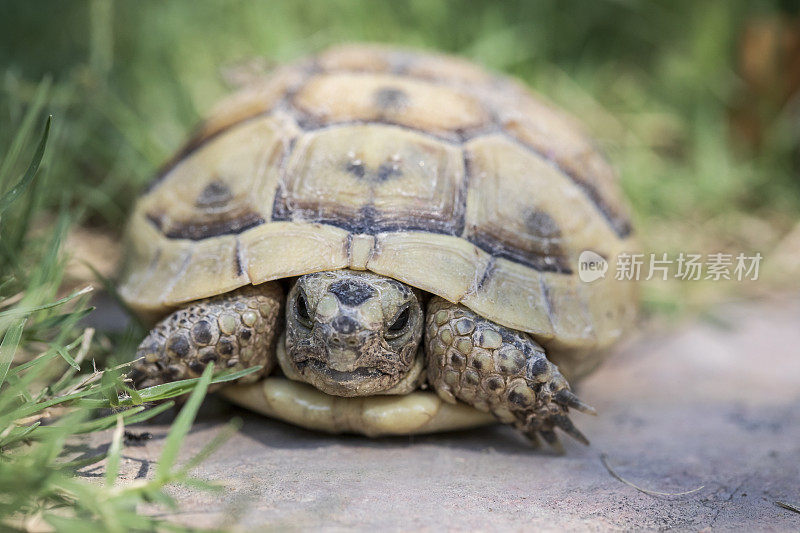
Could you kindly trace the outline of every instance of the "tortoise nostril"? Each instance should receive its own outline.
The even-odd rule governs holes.
[[[335,318],[331,323],[332,328],[337,332],[343,334],[350,334],[354,332],[358,329],[358,323],[353,319],[347,316],[342,315]]]

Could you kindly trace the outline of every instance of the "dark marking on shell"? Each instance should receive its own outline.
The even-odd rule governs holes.
[[[399,162],[383,162],[379,167],[376,174],[376,178],[378,182],[384,182],[390,179],[402,176],[402,171],[400,170],[400,166]]]
[[[484,286],[494,273],[496,269],[496,256],[491,256],[488,263],[477,284],[476,292],[482,290]]]
[[[382,110],[393,111],[401,110],[408,105],[409,97],[403,90],[392,87],[384,87],[375,91],[373,95],[373,101],[376,106]]]
[[[353,235],[352,233],[348,233],[346,237],[345,246],[345,256],[350,257],[352,252],[352,245]]]
[[[349,161],[346,167],[347,172],[355,176],[360,179],[365,177],[366,172],[366,168],[361,160]]]
[[[335,282],[329,287],[328,291],[334,294],[341,304],[349,306],[357,306],[362,304],[369,299],[376,295],[375,289],[366,282],[356,279],[344,279]]]
[[[524,215],[524,223],[530,234],[534,235],[542,239],[555,239],[561,237],[561,231],[554,219],[550,215],[543,211],[534,209],[528,209]]]
[[[545,303],[546,309],[547,314],[551,321],[553,317],[553,304],[549,288],[549,284],[545,283],[544,279],[540,277],[540,289],[543,299]]]
[[[202,208],[217,208],[225,206],[233,197],[230,188],[223,182],[219,180],[215,180],[208,184],[201,192],[198,196],[195,202],[195,206]]]
[[[572,270],[569,265],[566,256],[560,247],[554,249],[552,255],[542,253],[538,251],[522,249],[500,241],[494,236],[483,232],[477,227],[474,233],[467,238],[470,242],[495,257],[508,259],[514,262],[522,264],[538,271],[555,272],[565,274],[571,274]],[[479,284],[485,283],[489,276],[485,276]]]
[[[263,224],[265,220],[256,212],[245,212],[234,216],[221,216],[207,220],[171,221],[166,225],[164,217],[154,214],[147,214],[147,219],[153,223],[166,237],[173,239],[180,239],[201,240],[222,235],[235,234],[241,233],[256,226]]]
[[[464,151],[462,151],[463,169],[463,175],[462,175],[455,193],[454,205],[454,209],[452,214],[453,234],[458,236],[462,236],[465,229],[468,189],[472,167],[471,161],[469,155]]]
[[[527,232],[527,239],[524,245],[505,241],[500,235],[495,235],[491,228],[484,228],[480,226],[471,226],[467,239],[480,248],[489,253],[494,257],[504,258],[534,268],[535,270],[571,274],[572,270],[565,253],[560,246],[561,232],[556,222],[550,215],[543,211],[531,208],[524,213],[523,223]],[[479,287],[489,279],[493,265],[490,262],[479,283]]]
[[[394,178],[402,176],[399,161],[387,161],[381,164],[376,171],[368,169],[361,159],[351,159],[345,166],[346,171],[358,179],[373,182],[384,182]]]
[[[163,227],[165,216],[163,213],[146,213],[145,218],[159,230],[163,233]]]
[[[241,245],[238,236],[235,241],[234,264],[235,276],[238,277],[244,274],[244,269],[242,264],[241,251]]]

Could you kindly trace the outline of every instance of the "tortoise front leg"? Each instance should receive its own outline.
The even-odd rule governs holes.
[[[243,369],[258,365],[264,366],[260,372],[248,375],[240,381],[253,381],[271,372],[276,365],[275,347],[284,323],[282,309],[284,294],[278,283],[270,282],[255,286],[249,285],[222,295],[192,302],[172,313],[157,323],[137,349],[136,361],[130,374],[135,386],[140,388],[177,380],[200,376],[209,362],[214,362],[217,369]]]
[[[593,415],[594,409],[580,401],[570,390],[569,385],[556,366],[548,360],[543,349],[530,335],[498,325],[480,316],[463,306],[451,303],[439,297],[433,297],[428,306],[425,343],[429,381],[443,399],[452,403],[458,399],[484,411],[490,412],[501,421],[512,425],[524,433],[534,444],[539,445],[538,435],[559,449],[560,444],[553,428],[558,427],[587,446],[589,441],[573,424],[567,415],[569,406]]]

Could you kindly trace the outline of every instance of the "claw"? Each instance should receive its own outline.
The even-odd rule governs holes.
[[[597,415],[597,411],[591,406],[583,402],[573,393],[567,389],[561,389],[554,397],[554,401],[560,405],[573,408],[586,414]]]
[[[538,449],[541,447],[541,443],[536,433],[532,431],[529,431],[525,433],[525,434],[529,440],[531,445],[533,449]]]
[[[560,454],[564,454],[565,452],[564,448],[560,440],[555,432],[551,430],[540,430],[539,434],[556,452]]]
[[[588,439],[578,430],[567,416],[563,415],[554,415],[549,418],[553,423],[565,432],[580,442],[588,446],[590,443]]]

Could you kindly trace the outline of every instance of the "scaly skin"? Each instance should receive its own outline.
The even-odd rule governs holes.
[[[270,282],[255,286],[251,285],[214,297],[189,303],[158,322],[139,346],[136,357],[139,361],[134,365],[131,376],[136,387],[140,388],[177,380],[200,376],[208,363],[213,361],[217,368],[243,369],[258,365],[264,366],[261,371],[242,378],[244,382],[256,380],[267,375],[274,369],[276,362],[275,352],[276,344],[284,323],[282,313],[284,294],[278,283]]]
[[[557,426],[586,445],[589,441],[578,431],[567,416],[569,406],[591,414],[595,411],[570,392],[569,385],[556,366],[547,359],[544,349],[527,334],[498,325],[463,307],[434,296],[429,303],[426,321],[426,345],[428,380],[444,400],[453,403],[458,399],[486,412],[490,412],[501,421],[512,425],[527,435],[534,444],[539,444],[538,435],[556,447],[561,446],[553,429]]]

